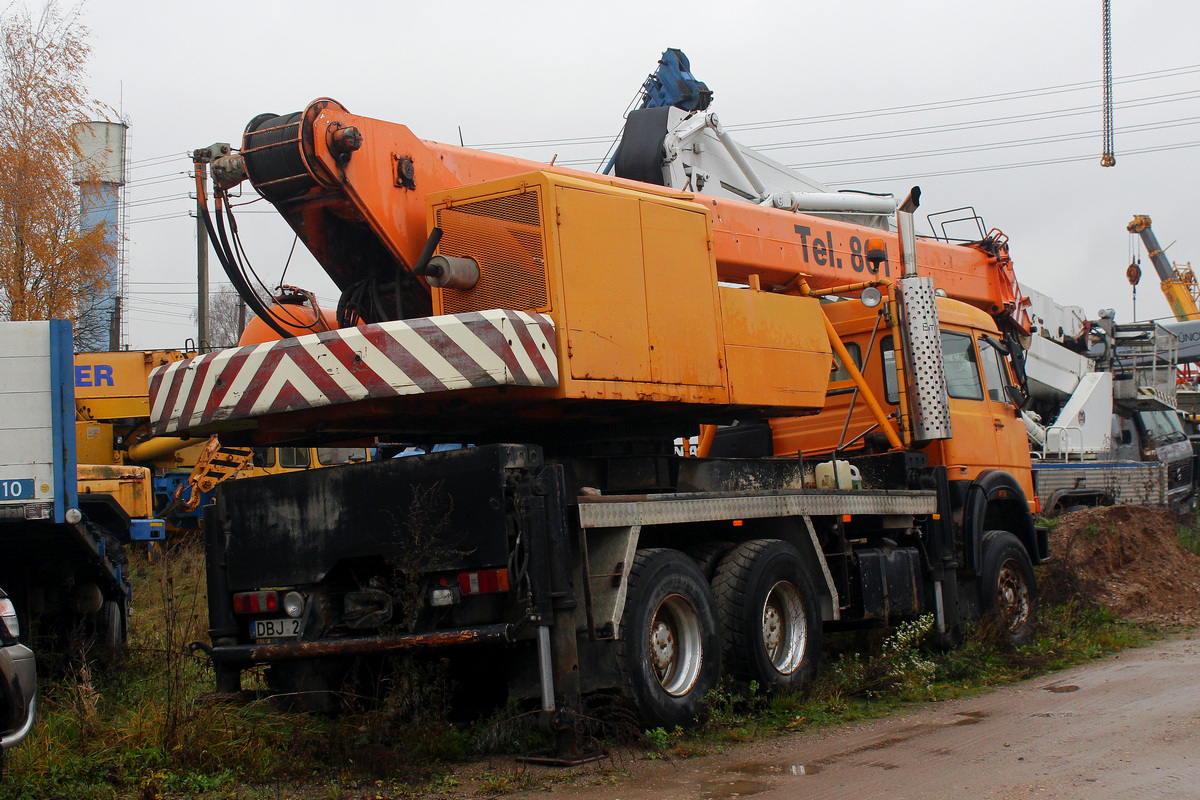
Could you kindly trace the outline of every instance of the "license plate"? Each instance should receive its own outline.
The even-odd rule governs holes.
[[[255,638],[268,638],[299,637],[301,630],[301,620],[297,618],[284,618],[278,619],[252,620],[251,624],[250,637]]]
[[[33,479],[6,479],[0,481],[0,500],[30,500],[34,499],[34,483]]]

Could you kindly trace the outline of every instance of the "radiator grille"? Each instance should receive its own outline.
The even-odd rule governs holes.
[[[438,253],[448,256],[473,258],[480,264],[480,282],[471,290],[446,289],[443,293],[444,313],[449,314],[500,308],[527,311],[548,311],[543,232],[541,226],[539,195],[535,189],[518,194],[465,203],[437,210],[437,224],[444,231]]]
[[[1178,488],[1190,486],[1192,479],[1193,466],[1192,466],[1191,458],[1173,463],[1168,466],[1168,488],[1173,490]]]

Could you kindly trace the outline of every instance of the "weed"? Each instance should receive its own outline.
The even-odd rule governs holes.
[[[338,719],[280,713],[264,701],[237,706],[205,700],[213,678],[204,663],[186,654],[187,642],[205,637],[206,621],[202,554],[198,544],[186,542],[170,548],[158,565],[134,554],[130,564],[138,588],[129,651],[102,670],[83,669],[40,685],[39,722],[29,740],[8,754],[0,800],[57,796],[93,800],[218,797],[230,800],[292,796],[305,783],[305,795],[333,800],[364,796],[427,796],[456,788],[448,766],[483,753],[528,753],[547,748],[551,741],[536,725],[537,712],[513,701],[473,724],[449,721],[450,683],[443,662],[405,656],[362,662],[356,671],[361,699]],[[1098,607],[1070,599],[1042,607],[1036,640],[1024,647],[1000,649],[973,630],[962,647],[942,654],[928,646],[929,619],[913,621],[892,629],[827,635],[824,670],[815,682],[801,691],[764,694],[758,686],[725,681],[707,697],[708,722],[693,731],[653,729],[642,736],[628,709],[616,696],[593,695],[582,723],[586,733],[622,743],[640,738],[651,758],[686,758],[720,749],[727,743],[872,717],[911,701],[959,696],[1082,662],[1116,650],[1146,643],[1156,633],[1127,623]],[[481,795],[504,795],[539,788],[539,781],[525,771],[491,771],[477,787]],[[379,683],[390,689],[380,698],[366,688]],[[1200,538],[1194,519],[1180,530]]]
[[[826,690],[831,697],[844,696],[863,696],[875,698],[890,694],[904,700],[930,699],[930,690],[937,671],[936,665],[923,650],[923,645],[932,629],[932,616],[926,616],[900,624],[875,645],[842,653],[827,671]]]
[[[540,788],[542,784],[541,780],[524,769],[519,769],[500,773],[485,773],[481,778],[477,790],[477,794],[485,796],[495,796],[509,794],[521,791],[528,791]]]
[[[1180,542],[1185,549],[1195,555],[1200,556],[1200,511],[1194,511],[1181,519],[1180,523],[1177,527],[1177,531]]]

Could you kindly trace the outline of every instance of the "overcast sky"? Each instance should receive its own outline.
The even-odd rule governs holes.
[[[595,168],[643,80],[666,47],[680,47],[690,58],[693,72],[715,92],[715,109],[740,141],[750,146],[775,145],[767,154],[832,186],[902,194],[920,184],[923,214],[968,205],[1008,235],[1018,278],[1064,303],[1118,309],[1118,320],[1131,319],[1130,289],[1124,275],[1132,254],[1126,225],[1135,213],[1149,214],[1170,258],[1200,267],[1200,52],[1200,2],[1112,0],[1113,56],[1117,167],[1101,169],[1101,6],[1094,0],[995,2],[621,2],[286,2],[245,0],[238,4],[202,5],[135,0],[88,0],[83,11],[95,47],[89,69],[94,98],[122,111],[130,123],[127,248],[128,303],[126,343],[134,348],[179,347],[194,331],[196,242],[186,152],[219,141],[238,143],[245,124],[259,112],[295,112],[317,97],[334,97],[355,113],[405,124],[423,139],[457,142],[459,126],[468,147],[558,139],[552,144],[504,150],[512,155]],[[291,231],[272,213],[243,214],[243,242],[263,279],[277,283],[292,242]],[[1145,255],[1136,313],[1142,319],[1170,314]],[[293,260],[286,282],[305,285],[332,303],[336,290],[311,259]]]

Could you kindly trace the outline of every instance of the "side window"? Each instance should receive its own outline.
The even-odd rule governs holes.
[[[941,337],[948,393],[950,397],[961,399],[983,400],[983,391],[973,343],[970,336],[942,331]],[[881,341],[881,356],[884,372],[885,400],[894,405],[899,403],[899,396],[894,348],[892,338],[886,335]],[[1000,392],[1003,398],[1003,387]]]
[[[974,400],[983,400],[982,386],[973,342],[971,336],[943,331],[941,337],[948,395],[952,398]]]
[[[275,448],[263,447],[254,447],[252,461],[254,466],[261,468],[269,468],[274,466],[276,458]]]
[[[849,373],[836,354],[834,353],[831,372],[829,379],[830,383],[845,381],[849,381],[851,378]],[[861,371],[862,365],[861,349],[859,345],[849,341],[845,346],[855,366]]]
[[[996,402],[1010,402],[1006,393],[1006,388],[1009,384],[1005,362],[1003,355],[990,345],[982,338],[979,342],[979,351],[982,362],[984,376],[988,398]]]
[[[280,447],[278,450],[280,467],[287,468],[307,468],[309,465],[309,449],[297,447]]]

